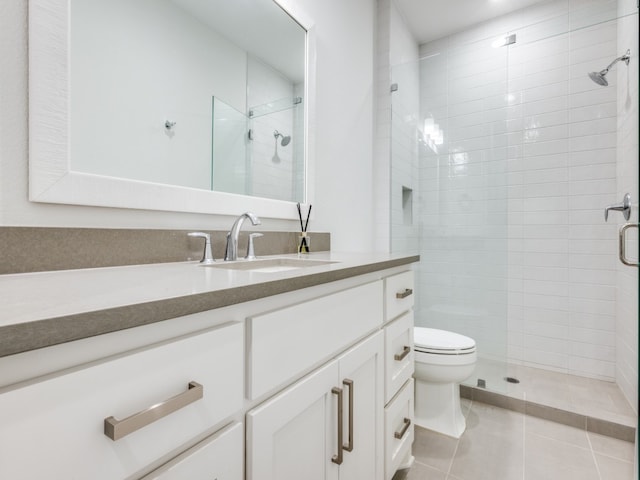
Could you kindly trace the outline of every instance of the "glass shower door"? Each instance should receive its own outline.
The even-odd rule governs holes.
[[[478,361],[474,375],[465,383],[500,392],[506,389],[507,366],[508,262],[508,235],[510,158],[514,155],[508,144],[510,104],[507,88],[508,57],[506,48],[494,48],[484,40],[457,45],[422,46],[420,61],[392,67],[392,80],[398,89],[392,95],[391,190],[392,252],[420,253],[421,261],[417,267],[415,325],[456,332],[474,338],[477,347]],[[412,216],[407,214],[410,199]]]

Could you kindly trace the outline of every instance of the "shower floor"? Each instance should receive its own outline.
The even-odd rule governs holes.
[[[638,420],[637,415],[616,384],[611,382],[518,365],[503,365],[489,360],[479,359],[474,377],[464,384],[471,388],[466,390],[477,398],[481,398],[482,390],[495,393],[508,403],[509,401],[516,406],[524,402],[540,407],[549,407],[547,412],[541,416],[555,416],[560,423],[575,424],[581,415],[589,419],[601,420],[600,424],[606,424],[606,428],[613,428],[617,425],[635,428]],[[486,388],[478,388],[477,379],[484,379]],[[520,383],[508,383],[504,377],[516,378]],[[562,418],[563,412],[567,412],[567,418]]]

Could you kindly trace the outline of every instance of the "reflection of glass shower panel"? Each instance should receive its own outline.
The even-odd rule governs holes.
[[[248,108],[248,117],[254,118],[297,107],[302,105],[302,97],[297,96],[292,98],[291,97],[281,98],[259,105]]]
[[[243,194],[251,194],[251,190],[247,190],[247,185],[251,185],[247,180],[251,173],[247,167],[247,140],[248,136],[247,119],[245,115],[217,98],[213,97],[212,113],[213,117],[212,124],[212,171],[211,188],[215,191]]]
[[[293,182],[293,150],[296,139],[292,136],[289,142],[283,145],[283,136],[290,136],[291,121],[290,112],[279,112],[274,114],[251,119],[252,137],[249,149],[251,161],[252,181],[252,191],[255,196],[270,198],[289,201],[293,198],[292,188]],[[280,133],[278,137],[274,135],[276,131]]]
[[[301,100],[297,102],[296,97],[267,103],[249,109],[249,116],[252,135],[248,150],[248,156],[251,174],[251,191],[254,196],[264,197],[289,201],[304,201],[304,141],[304,108]]]

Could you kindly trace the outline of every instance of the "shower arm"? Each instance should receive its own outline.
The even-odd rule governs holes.
[[[608,73],[609,69],[615,64],[619,61],[624,61],[628,66],[630,59],[630,50],[627,50],[624,55],[617,58],[613,61],[604,69],[599,73],[604,74]]]

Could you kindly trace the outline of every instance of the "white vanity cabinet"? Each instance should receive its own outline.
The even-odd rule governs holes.
[[[23,358],[0,357],[0,372],[20,364],[21,375],[0,375],[0,479],[109,480],[141,478],[147,480],[326,480],[389,480],[397,468],[407,464],[413,439],[413,337],[412,296],[406,293],[413,287],[413,274],[405,266],[363,274],[148,325],[25,353]],[[41,359],[57,357],[56,352],[66,359],[49,369],[41,368]]]
[[[383,333],[378,332],[261,405],[247,413],[247,480],[332,480],[382,479],[382,466],[383,356]]]
[[[184,450],[197,438],[213,433],[212,429],[241,410],[243,395],[244,336],[242,323],[228,323],[206,331],[83,366],[0,394],[0,479],[39,479],[64,480],[73,479],[112,480],[139,476],[138,472],[162,458],[169,458]],[[242,444],[235,444],[236,456],[242,456]]]

